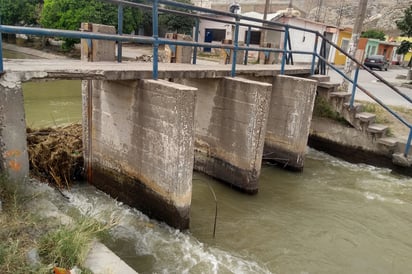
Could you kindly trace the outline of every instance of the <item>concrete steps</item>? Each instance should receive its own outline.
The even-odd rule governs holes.
[[[408,164],[412,167],[412,160],[403,156],[403,152],[406,144],[406,140],[402,140],[389,136],[388,135],[389,130],[388,126],[376,123],[376,115],[363,110],[363,105],[355,102],[351,108],[350,103],[351,93],[339,90],[340,83],[336,83],[330,82],[328,76],[324,77],[315,75],[310,78],[318,81],[317,95],[322,97],[332,108],[350,124],[364,135],[364,137],[370,140],[371,145],[389,157],[392,157],[393,163],[404,166]]]

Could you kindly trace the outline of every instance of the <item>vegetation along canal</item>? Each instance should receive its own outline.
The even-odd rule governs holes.
[[[354,165],[308,148],[304,171],[300,173],[289,172],[273,166],[264,166],[260,180],[260,192],[254,196],[241,194],[199,173],[194,174],[190,232],[180,232],[148,218],[138,211],[122,205],[94,188],[85,184],[75,186],[68,194],[70,200],[59,199],[59,194],[50,198],[62,208],[76,207],[85,214],[108,213],[101,216],[116,216],[120,223],[113,228],[106,244],[129,264],[140,273],[409,273],[412,266],[412,179],[393,174],[388,170],[365,165]],[[24,86],[28,125],[42,126],[81,121],[80,83],[74,82],[52,82],[30,83]],[[216,237],[212,237],[215,211],[215,202],[207,184],[214,189],[218,202]],[[67,88],[70,92],[61,92]]]

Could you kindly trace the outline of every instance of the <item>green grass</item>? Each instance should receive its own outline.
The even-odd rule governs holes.
[[[48,273],[44,265],[30,266],[27,261],[26,255],[29,250],[36,247],[35,235],[40,235],[42,225],[35,222],[36,218],[30,213],[23,209],[24,201],[27,201],[27,196],[22,194],[21,189],[17,183],[10,182],[4,175],[0,175],[0,199],[2,202],[2,210],[0,214],[0,273]]]
[[[321,97],[322,96],[317,96],[315,100],[314,110],[313,111],[313,115],[320,117],[328,118],[336,121],[345,125],[348,125],[348,123],[339,113],[335,111],[332,107],[327,101],[327,100]]]
[[[376,115],[375,122],[378,123],[385,124],[390,123],[390,119],[389,121],[387,117],[387,112],[384,108],[379,105],[375,103],[371,103],[368,102],[364,103],[363,104],[363,111],[366,112],[372,113]]]
[[[60,267],[67,268],[71,268],[75,266],[82,266],[85,260],[93,240],[108,231],[109,226],[100,223],[93,219],[86,217],[82,217],[81,219],[74,223],[67,226],[61,226],[57,229],[51,231],[42,237],[39,245],[40,255],[45,261],[54,263]]]
[[[57,224],[55,219],[49,218],[42,218],[28,210],[26,205],[27,201],[36,198],[26,194],[18,184],[9,181],[5,176],[0,174],[0,199],[2,202],[2,210],[0,213],[0,273],[34,273],[38,274],[47,273],[51,273],[53,266],[61,267],[70,269],[76,266],[82,269],[82,273],[89,273],[83,266],[83,264],[93,240],[107,235],[108,230],[115,225],[114,221],[107,224],[102,224],[95,219],[88,216],[83,216],[79,214],[72,214],[73,222],[69,225],[64,226]],[[40,256],[40,262],[35,265],[30,265],[27,260],[27,253],[33,249],[37,249]]]

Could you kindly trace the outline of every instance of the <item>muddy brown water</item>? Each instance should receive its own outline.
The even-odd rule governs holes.
[[[190,231],[180,232],[148,218],[140,212],[114,200],[87,184],[80,184],[67,193],[71,200],[67,201],[57,194],[52,199],[63,210],[69,210],[74,207],[84,214],[98,217],[103,220],[114,217],[118,219],[119,224],[111,230],[111,236],[105,243],[124,260],[140,273],[359,273],[412,273],[412,179],[394,174],[390,170],[364,165],[351,164],[317,151],[308,149],[304,171],[300,173],[287,172],[274,166],[265,165],[262,170],[259,194],[252,196],[242,194],[199,173],[194,173]],[[64,123],[81,119],[80,83],[75,81],[55,83],[49,82],[29,83],[24,86],[25,105],[28,124],[43,126]],[[212,238],[215,204],[208,182],[215,192],[218,200],[218,211],[216,237]],[[71,91],[60,93],[64,88]]]

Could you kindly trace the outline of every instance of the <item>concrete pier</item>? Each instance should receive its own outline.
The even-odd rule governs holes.
[[[161,80],[111,81],[99,81],[95,80],[83,82],[83,96],[88,103],[84,104],[85,159],[90,182],[117,199],[141,210],[149,216],[165,222],[179,229],[186,229],[189,225],[189,213],[191,201],[194,150],[193,141],[193,131],[196,88],[189,87]]]
[[[295,77],[278,75],[274,79],[272,96],[266,134],[264,153],[266,158],[282,164],[287,168],[295,170],[302,170],[304,163],[304,155],[306,150],[315,98],[317,85],[316,81]]]
[[[199,89],[196,99],[195,128],[195,169],[227,183],[245,192],[254,193],[258,192],[258,180],[260,173],[262,156],[272,85],[240,78],[223,78],[221,79],[187,79],[181,80],[188,85],[195,86]]]
[[[27,147],[25,113],[24,109],[22,88],[20,79],[16,78],[13,74],[3,76],[0,80],[0,172],[4,172],[8,178],[14,181],[19,182],[23,181],[28,178],[29,166]]]

